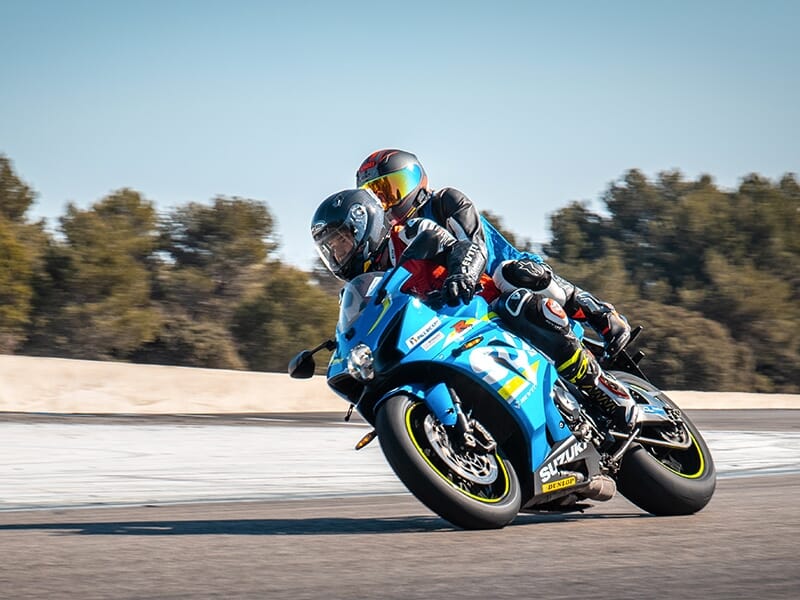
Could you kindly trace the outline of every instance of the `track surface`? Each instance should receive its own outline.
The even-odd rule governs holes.
[[[693,517],[652,518],[619,497],[580,513],[561,515],[522,515],[502,531],[468,532],[453,529],[408,495],[118,508],[0,512],[0,598],[8,598],[422,598],[588,598],[796,598],[800,583],[797,557],[800,522],[796,501],[800,488],[800,474],[721,478],[710,506]],[[701,430],[768,430],[765,422],[778,423],[777,431],[798,432],[800,411],[780,415],[759,411],[740,416],[691,413]]]

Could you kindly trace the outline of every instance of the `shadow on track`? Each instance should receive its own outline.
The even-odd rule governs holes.
[[[123,535],[146,536],[191,535],[322,535],[419,533],[449,531],[461,531],[439,517],[423,517],[369,518],[317,518],[281,519],[185,520],[102,522],[73,522],[0,525],[0,531],[41,530],[54,530],[77,535]],[[558,523],[602,519],[625,519],[647,517],[651,515],[636,513],[614,514],[553,513],[540,514],[520,514],[508,527],[512,527],[542,523]]]

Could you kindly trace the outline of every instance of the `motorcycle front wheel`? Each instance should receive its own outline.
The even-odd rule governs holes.
[[[617,477],[618,489],[623,496],[644,510],[655,515],[685,515],[694,513],[705,507],[712,497],[716,483],[716,472],[711,454],[705,441],[697,428],[679,407],[660,390],[648,382],[631,374],[615,371],[615,376],[626,384],[635,398],[637,394],[655,396],[664,403],[667,409],[680,414],[681,425],[669,427],[660,425],[643,431],[643,436],[667,440],[685,438],[689,446],[683,449],[670,448],[646,443],[634,444],[624,456]]]
[[[520,485],[512,464],[500,456],[496,450],[490,453],[462,448],[452,440],[444,426],[436,420],[424,403],[399,393],[385,400],[378,410],[376,427],[381,448],[389,464],[406,487],[427,507],[454,525],[466,529],[491,529],[502,528],[513,520],[519,511],[521,503]]]

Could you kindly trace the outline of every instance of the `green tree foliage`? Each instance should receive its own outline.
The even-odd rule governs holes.
[[[11,352],[26,338],[26,329],[30,323],[34,297],[34,282],[44,270],[42,258],[47,241],[42,223],[30,224],[25,214],[36,198],[35,192],[17,176],[8,158],[0,154],[0,352]]]
[[[254,200],[219,196],[209,205],[191,203],[172,211],[161,224],[162,238],[161,249],[170,255],[171,271],[167,279],[166,293],[180,296],[182,306],[189,306],[194,313],[217,317],[209,314],[209,301],[213,307],[212,312],[225,312],[230,300],[240,297],[249,285],[259,277],[258,269],[276,247],[273,237],[274,219],[265,204]],[[187,290],[182,286],[188,283],[191,289]],[[177,285],[168,285],[177,281]]]
[[[800,391],[800,340],[795,329],[800,321],[800,307],[789,283],[767,271],[757,268],[749,261],[738,264],[731,263],[717,253],[710,251],[706,257],[706,269],[711,283],[698,308],[710,318],[714,318],[726,326],[736,340],[747,343],[754,353],[756,373],[765,376],[759,380],[758,391]]]
[[[6,219],[0,216],[0,353],[11,352],[19,341],[23,331],[29,320],[33,293],[32,280],[33,261],[29,251],[19,239],[12,224]]]
[[[0,215],[13,222],[23,222],[28,209],[34,201],[36,196],[32,189],[21,180],[16,174],[9,159],[4,155],[0,154]]]
[[[609,242],[610,251],[602,257],[596,257],[591,260],[576,262],[570,262],[553,259],[547,260],[556,273],[581,288],[589,291],[605,301],[613,301],[612,303],[624,306],[638,301],[640,297],[637,287],[631,280],[629,273],[625,266],[623,257],[617,246],[613,242]]]
[[[309,274],[276,262],[269,265],[266,281],[258,292],[239,306],[234,317],[233,330],[242,356],[250,369],[255,370],[285,372],[290,359],[301,350],[315,346],[333,334],[338,313],[338,303],[336,298],[312,283]],[[318,364],[324,365],[326,353],[322,351],[318,355]]]
[[[150,274],[152,255],[158,239],[156,213],[152,204],[135,191],[123,189],[106,197],[87,210],[82,210],[71,204],[60,221],[60,229],[65,241],[52,244],[47,256],[48,268],[54,281],[39,302],[43,313],[38,322],[46,325],[46,329],[33,332],[28,349],[33,352],[92,359],[124,359],[143,343],[152,340],[160,324],[161,316],[150,300]]]
[[[344,282],[333,275],[325,266],[320,258],[318,259],[312,267],[311,276],[312,281],[320,287],[326,293],[332,296],[337,297],[343,286]]]
[[[590,213],[583,204],[572,204],[552,217],[553,241],[544,249],[561,273],[616,304],[619,309],[631,316],[644,301],[657,302],[666,317],[682,315],[671,310],[679,306],[721,326],[728,337],[723,347],[733,344],[737,349],[732,355],[742,361],[735,375],[727,367],[716,334],[697,318],[670,323],[687,347],[699,347],[703,340],[718,351],[719,378],[726,377],[745,390],[793,392],[800,389],[800,350],[794,331],[800,320],[798,307],[800,254],[796,232],[800,231],[800,189],[794,176],[786,174],[777,185],[756,175],[747,176],[736,191],[719,190],[708,175],[686,182],[678,172],[661,173],[654,182],[649,181],[635,169],[610,186],[605,196],[609,217]],[[677,342],[660,327],[644,336],[649,344],[663,350],[672,347],[673,357],[686,369],[702,370],[704,366],[675,351]],[[718,383],[708,379],[701,389],[724,389]],[[689,381],[674,374],[676,385],[689,385]]]
[[[69,204],[55,236],[26,216],[37,194],[16,175],[8,158],[0,154],[0,351],[223,368],[245,368],[283,372],[292,355],[329,337],[334,330],[341,284],[318,262],[309,274],[269,259],[277,246],[273,218],[264,202],[220,195],[207,204],[189,203],[159,216],[152,203],[133,190],[121,188],[85,210]],[[647,327],[639,344],[647,354],[645,369],[660,387],[747,391],[800,392],[800,302],[800,186],[793,174],[774,182],[751,173],[733,190],[720,189],[707,174],[688,181],[677,171],[664,172],[651,179],[632,169],[607,188],[603,214],[592,212],[585,203],[571,203],[551,216],[552,239],[543,250],[557,273],[615,306],[634,323]],[[483,215],[519,249],[532,250],[531,244],[506,229],[499,217],[487,211]],[[317,363],[324,371],[325,352]]]
[[[178,312],[163,316],[161,325],[153,340],[145,343],[132,353],[130,358],[133,362],[142,363],[175,365],[179,366],[232,369],[241,369],[245,366],[239,355],[230,332],[222,323],[190,318],[184,313]]]
[[[277,247],[273,239],[273,218],[265,204],[254,200],[219,196],[209,204],[191,203],[173,210],[161,220],[159,249],[162,259],[158,265],[154,283],[153,296],[164,316],[161,326],[153,341],[143,345],[134,355],[136,361],[237,369],[245,366],[230,330],[235,309],[246,295],[262,285],[265,277],[265,259]]]
[[[590,211],[584,203],[578,202],[572,202],[565,208],[558,211],[551,216],[551,230],[553,237],[549,244],[545,244],[545,251],[549,256],[557,258],[566,263],[575,263],[596,258],[604,250],[604,240],[606,235],[605,224],[602,218]]]
[[[626,315],[632,322],[644,326],[643,342],[633,344],[644,349],[646,356],[642,364],[654,384],[664,389],[681,389],[727,391],[740,391],[746,389],[754,389],[754,353],[746,343],[737,343],[723,325],[700,314],[680,307],[645,301],[627,305]]]

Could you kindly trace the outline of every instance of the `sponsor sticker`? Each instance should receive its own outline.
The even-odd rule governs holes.
[[[430,350],[433,346],[440,342],[445,336],[440,330],[432,336],[421,344],[422,348],[426,351]]]
[[[546,483],[559,474],[558,466],[574,461],[588,446],[588,442],[584,441],[578,441],[572,438],[574,443],[571,444],[556,457],[543,466],[539,471],[539,476],[542,482]]]
[[[546,483],[542,486],[542,492],[545,493],[555,491],[576,485],[577,481],[577,478],[573,476],[565,478]]]
[[[472,328],[477,322],[473,317],[465,320],[463,318],[453,325],[447,337],[446,344],[447,345],[458,339],[463,339],[464,334]]]
[[[405,343],[409,349],[413,349],[417,345],[437,328],[442,324],[438,317],[434,317],[420,329],[407,339],[406,338]]]

